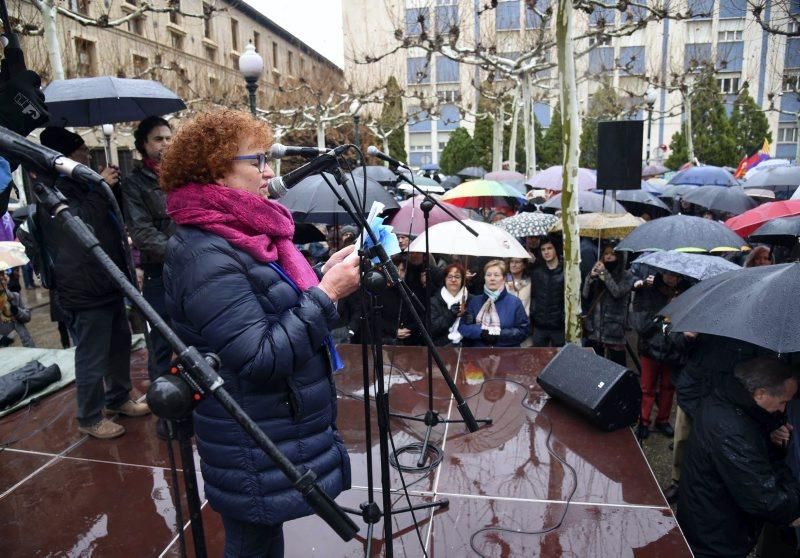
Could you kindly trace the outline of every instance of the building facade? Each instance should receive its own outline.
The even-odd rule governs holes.
[[[714,64],[720,89],[729,112],[737,95],[745,85],[767,116],[773,136],[772,156],[793,159],[797,154],[800,101],[800,38],[768,33],[753,19],[746,0],[685,0],[677,9],[699,15],[683,20],[650,21],[642,28],[622,37],[588,37],[577,39],[575,47],[581,111],[585,111],[601,81],[609,80],[631,107],[630,117],[647,119],[646,91],[656,83],[651,124],[650,159],[657,160],[667,154],[658,147],[669,144],[674,133],[680,130],[683,116],[682,97],[677,85],[691,82],[691,75],[701,63]],[[494,9],[486,9],[487,3],[468,0],[343,0],[346,74],[376,86],[393,74],[407,90],[407,109],[412,114],[420,110],[413,96],[414,92],[434,101],[438,109],[432,118],[421,112],[418,120],[407,127],[407,149],[412,166],[437,162],[451,131],[461,125],[472,131],[475,117],[470,114],[478,104],[478,92],[474,85],[485,80],[487,71],[434,54],[429,60],[421,49],[396,49],[403,37],[416,37],[422,33],[447,35],[457,25],[460,45],[489,45],[497,55],[513,59],[539,33],[554,33],[555,16],[550,5],[553,0],[499,0]],[[628,13],[600,9],[591,14],[575,12],[575,37],[601,25],[609,30],[643,16],[630,7]],[[557,93],[556,70],[547,70],[534,87],[533,110],[541,126],[548,128]],[[791,32],[800,13],[800,0],[767,1],[763,18]],[[393,50],[397,51],[372,65],[355,62]],[[554,51],[544,56],[555,61]]]

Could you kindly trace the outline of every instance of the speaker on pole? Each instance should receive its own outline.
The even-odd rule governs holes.
[[[632,371],[611,361],[597,355],[591,350],[585,349],[572,344],[567,344],[557,354],[538,376],[537,381],[547,394],[583,415],[591,422],[604,430],[611,431],[633,424],[639,416],[642,396],[639,381]]]
[[[640,189],[641,185],[643,132],[643,120],[624,120],[622,121],[604,121],[598,122],[597,188],[605,190],[617,190]]]

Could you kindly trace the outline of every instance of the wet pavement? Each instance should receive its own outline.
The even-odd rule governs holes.
[[[444,350],[442,355],[475,417],[491,417],[494,424],[469,434],[461,423],[437,424],[430,439],[444,451],[441,465],[428,473],[401,473],[390,468],[393,507],[408,505],[398,491],[405,482],[413,504],[448,499],[448,508],[416,511],[417,529],[410,513],[395,514],[393,545],[396,556],[421,556],[423,545],[431,556],[464,556],[473,554],[471,543],[485,556],[691,556],[686,543],[629,428],[608,434],[594,428],[557,402],[552,401],[535,385],[535,376],[555,354],[552,349]],[[0,443],[10,443],[0,454],[0,546],[6,557],[50,555],[85,556],[181,556],[175,532],[177,520],[171,494],[173,484],[166,445],[155,437],[155,418],[121,418],[128,432],[118,440],[98,441],[79,434],[74,419],[74,386],[69,386],[35,405],[0,420]],[[368,499],[366,457],[369,451],[377,464],[379,453],[372,408],[373,441],[365,442],[362,366],[359,346],[340,348],[347,367],[337,378],[339,393],[339,424],[352,461],[353,488],[336,499],[342,505],[355,508]],[[422,417],[428,402],[425,351],[418,348],[396,348],[384,352],[384,377],[390,386],[391,412]],[[365,553],[367,528],[359,517],[360,535],[345,544],[318,518],[313,516],[286,524],[287,556],[361,556]],[[220,518],[204,500],[203,515],[209,556],[220,556],[224,538]],[[399,448],[423,438],[425,424],[395,417],[391,422],[393,444]],[[444,380],[434,369],[434,407],[444,417],[458,419],[458,412]],[[47,315],[47,305],[40,307],[31,328],[41,345],[58,346],[56,327],[41,323]],[[146,386],[146,352],[132,352],[133,383],[141,394]],[[376,525],[373,556],[385,552],[381,522]],[[407,466],[416,462],[416,454],[404,453],[399,461]],[[548,447],[575,470],[575,475],[548,452]],[[27,292],[30,301],[47,302],[38,292]],[[534,534],[494,530],[478,532],[489,526]],[[561,526],[543,535],[534,533],[557,525],[563,519]],[[380,488],[380,474],[376,470],[373,481]],[[191,530],[185,531],[191,555]],[[373,495],[380,505],[380,492]]]

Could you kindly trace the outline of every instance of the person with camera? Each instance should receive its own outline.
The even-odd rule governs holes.
[[[529,331],[529,320],[519,298],[508,293],[505,287],[507,268],[504,260],[492,260],[484,265],[484,294],[472,298],[467,305],[467,309],[458,326],[458,332],[464,337],[464,346],[483,347],[518,347],[527,336]]]

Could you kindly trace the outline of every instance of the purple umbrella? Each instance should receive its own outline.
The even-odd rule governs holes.
[[[519,172],[507,170],[501,170],[488,173],[484,177],[484,179],[497,181],[505,184],[511,186],[523,194],[526,192],[525,181],[525,176]]]
[[[627,212],[625,208],[619,203],[614,201],[610,193],[603,195],[587,191],[578,191],[578,199],[579,211],[582,213],[614,213],[623,214]],[[542,210],[552,212],[561,210],[561,194],[557,194],[542,205]]]
[[[714,166],[702,166],[698,167],[692,167],[677,173],[672,177],[668,184],[673,185],[712,186],[722,186],[727,187],[740,185],[739,183],[730,172],[723,168]]]
[[[421,202],[426,198],[420,195],[400,203],[401,209],[387,220],[385,224],[393,226],[396,234],[415,236],[423,233],[425,229],[424,215],[420,207]],[[430,226],[443,222],[453,220],[453,218],[437,206],[434,206],[429,215],[429,222]],[[442,202],[439,196],[435,196],[437,200],[459,219],[471,219],[469,211],[453,205],[446,202]]]
[[[553,166],[543,171],[539,172],[525,183],[527,185],[534,189],[540,189],[560,191],[563,189],[562,178],[562,166]],[[588,191],[596,188],[596,176],[590,169],[579,168],[577,185],[579,190]]]

